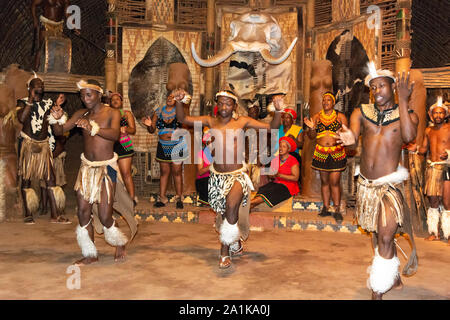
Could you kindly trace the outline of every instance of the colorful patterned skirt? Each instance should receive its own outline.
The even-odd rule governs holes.
[[[183,136],[178,141],[166,140],[159,140],[157,147],[156,160],[163,162],[181,162],[187,160],[189,157],[189,153],[187,144]]]
[[[131,138],[128,134],[126,134],[120,136],[119,140],[115,142],[114,147],[114,152],[118,154],[119,159],[123,158],[132,157],[134,154],[133,144]]]
[[[343,146],[338,145],[330,147],[327,147],[316,144],[313,156],[312,163],[312,168],[317,170],[324,171],[341,171],[345,170],[346,166],[347,160],[345,149]]]

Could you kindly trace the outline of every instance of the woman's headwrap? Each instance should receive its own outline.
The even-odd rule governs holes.
[[[283,137],[279,139],[279,144],[281,144],[281,141],[285,141],[290,145],[290,149],[289,152],[293,152],[297,149],[297,145],[295,141],[295,140],[290,137],[286,136]]]
[[[291,116],[295,122],[296,118],[297,120],[297,115],[296,111],[290,108],[285,108],[283,112],[288,114],[291,115]]]
[[[123,102],[123,98],[121,94],[117,92],[112,93],[110,94],[110,98],[111,100],[113,96],[118,96]]]
[[[432,113],[433,109],[437,108],[441,108],[445,110],[446,114],[447,117],[448,113],[448,109],[447,105],[443,103],[443,97],[438,95],[436,103],[431,106],[429,110],[430,114]]]
[[[238,103],[238,99],[231,91],[223,90],[217,93],[215,97],[216,101],[218,100],[218,97],[223,96],[230,98],[234,100],[236,104]]]
[[[382,77],[386,77],[392,79],[395,84],[396,80],[396,79],[391,71],[387,70],[380,70],[382,69],[377,70],[373,61],[370,61],[367,65],[369,74],[366,76],[365,81],[365,85],[370,88],[370,83],[373,79]]]
[[[333,102],[334,105],[336,103],[336,99],[334,95],[332,95],[334,94],[330,92],[326,92],[325,94],[324,92],[322,99],[326,96],[330,96],[332,98]]]
[[[81,81],[77,82],[77,86],[80,91],[83,89],[91,89],[100,92],[103,96],[103,89],[97,84],[96,83],[98,82],[92,83],[95,81],[90,80],[84,81],[86,80],[79,80]]]

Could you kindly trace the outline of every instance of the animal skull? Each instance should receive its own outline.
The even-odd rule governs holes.
[[[240,15],[237,19],[232,21],[230,25],[231,33],[228,43],[225,48],[214,56],[208,59],[201,59],[197,54],[193,43],[191,43],[191,50],[195,61],[200,65],[204,67],[210,67],[215,66],[223,62],[233,54],[237,52],[259,52],[265,61],[271,64],[280,64],[288,58],[296,43],[297,38],[294,39],[288,48],[284,53],[280,52],[282,45],[282,40],[281,29],[274,17],[267,14],[254,12],[250,12]]]

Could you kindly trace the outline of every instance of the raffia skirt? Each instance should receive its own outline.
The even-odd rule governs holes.
[[[66,182],[65,166],[66,152],[64,151],[53,160],[53,164],[55,176],[55,182],[57,186],[62,186],[66,185],[67,181]]]
[[[378,232],[378,225],[379,215],[381,212],[383,226],[386,226],[386,212],[385,203],[388,202],[393,209],[397,224],[402,225],[406,205],[403,193],[403,187],[402,183],[408,176],[407,169],[401,168],[405,170],[401,174],[398,170],[392,174],[386,176],[375,180],[369,180],[360,174],[357,183],[357,191],[356,216],[358,224],[364,229],[370,232]]]
[[[49,143],[48,138],[44,140],[40,141],[33,139],[21,131],[20,135],[22,139],[20,150],[18,174],[25,180],[50,180],[50,173],[53,163],[52,154]]]
[[[425,184],[424,193],[428,196],[443,196],[443,184],[445,179],[445,175],[447,170],[447,164],[431,164],[429,161],[428,163],[425,175]]]

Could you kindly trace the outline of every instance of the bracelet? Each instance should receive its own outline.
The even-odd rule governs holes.
[[[91,129],[90,135],[93,136],[95,136],[98,132],[100,129],[99,125],[93,120],[90,120],[89,122],[92,128]]]
[[[67,122],[68,116],[67,118],[67,113],[64,113],[62,117],[59,119],[58,120],[54,118],[52,114],[49,115],[47,119],[48,119],[50,125],[52,125],[56,124],[63,125]]]
[[[189,104],[190,100],[191,102],[192,97],[188,94],[186,94],[182,100],[179,102],[182,102],[184,104]]]

